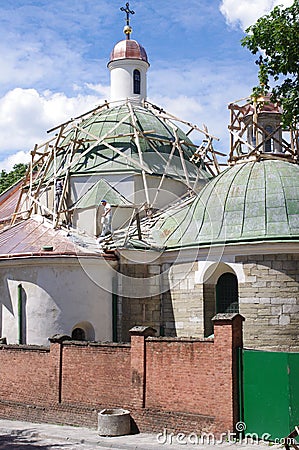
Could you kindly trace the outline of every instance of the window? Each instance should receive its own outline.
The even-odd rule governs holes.
[[[239,313],[238,290],[238,281],[236,275],[229,273],[223,273],[219,278],[216,285],[216,313]]]
[[[273,150],[273,139],[267,137],[273,133],[273,127],[269,125],[268,125],[264,127],[266,132],[265,135],[265,152],[272,152]]]
[[[72,332],[72,336],[71,336],[73,340],[82,341],[86,340],[85,331],[81,328],[75,328]]]
[[[141,92],[141,75],[139,70],[135,69],[133,73],[133,93],[136,94],[140,94]]]

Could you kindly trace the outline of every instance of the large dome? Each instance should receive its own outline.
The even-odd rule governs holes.
[[[258,162],[250,162],[236,165],[226,170],[208,183],[193,202],[186,206],[169,209],[158,221],[153,231],[153,236],[158,243],[167,247],[196,246],[205,244],[212,245],[240,243],[268,240],[299,240],[299,166],[291,163],[279,160],[266,160]]]
[[[154,175],[162,175],[167,165],[166,176],[178,179],[184,177],[184,165],[187,166],[189,180],[195,180],[199,171],[201,179],[207,180],[210,176],[204,169],[200,169],[194,164],[189,161],[195,151],[195,147],[183,131],[175,126],[171,126],[169,122],[163,120],[147,108],[130,103],[110,108],[106,106],[83,121],[66,135],[59,147],[57,155],[57,168],[61,176],[68,167],[68,161],[64,160],[68,149],[72,147],[75,141],[77,147],[74,155],[70,174],[93,174],[119,172],[129,172],[140,173],[143,167],[150,173]],[[177,148],[169,162],[168,159],[176,140],[176,134],[181,144],[182,156]],[[142,167],[141,167],[138,146],[142,153]],[[84,152],[84,158],[79,157]]]

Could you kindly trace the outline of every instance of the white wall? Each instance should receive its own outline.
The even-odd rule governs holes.
[[[23,291],[24,317],[24,333],[26,337],[24,343],[28,344],[49,345],[48,337],[58,334],[66,334],[70,335],[74,326],[81,322],[86,322],[91,324],[95,331],[95,341],[112,340],[112,279],[115,273],[112,267],[117,263],[98,258],[67,258],[54,257],[52,258],[27,258],[20,260],[1,262],[0,271],[0,306],[2,310],[2,321],[0,329],[0,335],[7,338],[8,343],[17,343],[18,337],[18,285],[22,283]]]
[[[108,67],[110,71],[111,83],[111,102],[130,99],[140,103],[142,100],[147,98],[147,76],[146,76],[149,65],[147,62],[140,60],[136,59],[125,59],[121,60],[116,60],[109,63]],[[141,77],[140,94],[133,94],[133,73],[135,69],[139,70]]]

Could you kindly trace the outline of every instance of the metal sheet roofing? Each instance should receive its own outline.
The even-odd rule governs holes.
[[[114,47],[111,53],[110,58],[110,62],[120,59],[139,59],[144,61],[148,63],[148,59],[147,54],[143,46],[140,45],[136,40],[130,39],[126,39],[117,43]]]
[[[15,210],[20,193],[20,187],[22,183],[22,181],[20,181],[0,195],[0,224],[4,222],[7,222],[11,217]]]
[[[66,236],[66,232],[59,230],[55,230],[33,219],[28,219],[17,224],[0,232],[0,258],[6,257],[23,256],[39,256],[76,255],[87,255],[92,253],[88,252],[84,248],[77,245],[70,239]],[[53,247],[53,250],[47,251],[44,247]],[[96,253],[91,254],[96,255]]]
[[[209,182],[194,201],[189,205],[168,210],[160,218],[152,230],[152,236],[158,245],[169,247],[198,246],[205,244],[212,244],[240,242],[246,242],[256,240],[295,240],[299,238],[299,166],[288,162],[276,160],[265,160],[258,162],[250,162],[236,165],[228,169]]]
[[[132,204],[125,199],[122,195],[105,180],[101,178],[97,183],[88,190],[73,206],[74,208],[78,209],[89,208],[94,207],[99,205],[102,199],[106,200],[113,206],[127,206]]]
[[[150,173],[163,175],[164,171],[176,138],[174,131],[171,126],[148,109],[138,105],[132,105],[136,122],[135,126],[127,104],[110,108],[102,109],[80,123],[80,130],[74,129],[67,134],[60,145],[60,149],[57,153],[57,170],[62,169],[67,165],[65,149],[74,142],[81,142],[73,161],[79,160],[72,165],[71,174],[87,174],[105,172],[122,171],[141,172],[140,159],[136,142],[136,128],[144,166]],[[183,157],[188,169],[188,178],[195,180],[199,171],[200,178],[206,180],[210,178],[209,174],[203,169],[199,168],[190,161],[194,153],[194,147],[191,141],[179,127],[177,132],[181,145]],[[167,176],[175,178],[184,178],[184,171],[178,149],[176,150],[170,163],[167,167]],[[109,148],[103,143],[93,146],[97,139],[102,139],[108,144]],[[114,147],[132,159],[128,159],[112,149]],[[80,154],[86,152],[85,156],[80,159]],[[91,147],[90,152],[86,151]]]

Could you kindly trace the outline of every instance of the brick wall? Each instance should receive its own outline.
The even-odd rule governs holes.
[[[104,408],[115,407],[128,408],[140,431],[162,432],[164,428],[177,432],[190,432],[213,431],[218,433],[232,429],[238,418],[237,367],[236,348],[242,345],[242,317],[238,315],[225,315],[214,320],[215,340],[165,338],[157,338],[149,337],[153,330],[145,327],[136,327],[131,333],[131,344],[109,344],[69,342],[56,339],[52,340],[50,348],[31,348],[23,346],[0,346],[0,417],[90,426],[96,427],[98,411]]]
[[[214,360],[214,342],[202,342],[195,339],[165,339],[159,340],[149,340],[147,343],[147,351],[146,355],[147,363],[147,388],[146,390],[147,406],[151,408],[159,408],[170,411],[174,411],[196,413],[209,416],[213,416],[215,411],[215,406],[212,395],[207,403],[207,393],[215,382],[214,365],[209,363]]]
[[[27,402],[37,404],[43,403],[48,404],[52,402],[51,390],[49,393],[49,373],[50,353],[48,348],[17,346],[12,345],[10,346],[4,346],[0,347],[0,398],[7,401],[14,400],[21,402]]]
[[[108,405],[111,407],[127,404],[130,397],[130,345],[100,345],[96,344],[86,345],[72,345],[65,343],[63,347],[62,366],[62,385],[61,402],[65,403],[85,405]]]

